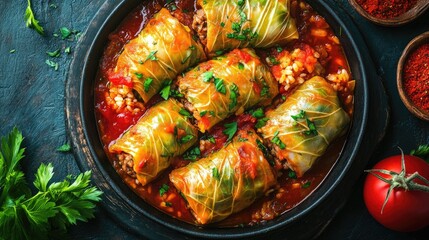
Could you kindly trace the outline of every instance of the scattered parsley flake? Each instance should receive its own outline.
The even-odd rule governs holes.
[[[60,49],[58,49],[56,50],[51,52],[49,51],[46,52],[48,56],[53,57],[60,57],[61,53]]]
[[[220,179],[220,175],[219,170],[215,167],[213,168],[212,169],[212,175],[215,179],[219,181]]]
[[[207,139],[210,143],[215,144],[216,142],[216,138],[215,140],[214,136],[208,136]]]
[[[71,47],[66,47],[68,48],[65,48],[64,52],[68,54],[72,53],[71,52]]]
[[[146,93],[149,92],[151,84],[152,84],[153,80],[152,78],[146,78],[144,82],[144,90]]]
[[[202,76],[202,80],[205,82],[210,82],[210,81],[213,77],[213,72],[211,71],[206,71],[208,72],[204,72],[201,76]]]
[[[170,89],[171,91],[171,85],[172,81],[170,80],[164,83],[164,87],[159,91],[161,92],[159,92],[161,96],[164,100],[168,100],[169,97],[171,92]]]
[[[236,84],[232,83],[229,88],[230,90],[230,99],[231,101],[229,105],[229,110],[231,110],[235,107],[237,106],[237,98],[239,94],[238,90],[238,86]]]
[[[195,136],[189,134],[181,138],[180,139],[180,143],[183,144],[187,143],[193,139],[194,137]]]
[[[228,136],[227,141],[230,141],[233,137],[237,131],[238,130],[238,126],[237,122],[230,122],[232,123],[228,123],[224,125],[225,129],[224,128],[223,133],[227,135]]]
[[[289,178],[296,179],[297,178],[296,173],[295,171],[291,170],[289,170],[288,175]]]
[[[52,68],[54,68],[55,71],[57,71],[59,67],[59,64],[56,62],[52,61],[48,59],[45,61],[46,64]]]
[[[214,77],[214,82],[216,90],[217,91],[223,94],[226,94],[226,88],[224,84],[224,81],[222,79]]]
[[[135,75],[138,79],[142,79],[143,78],[143,74],[136,72],[134,73]]]
[[[183,156],[184,159],[187,160],[194,161],[201,156],[201,152],[199,147],[195,147],[186,152],[185,153]]]
[[[286,145],[282,142],[278,136],[279,132],[280,131],[276,131],[273,138],[272,138],[271,142],[278,146],[281,150],[282,148],[282,150],[286,148]]]
[[[155,50],[157,51],[151,51],[150,53],[143,62],[143,63],[149,60],[155,61],[159,59],[156,57],[156,53],[159,51]]]
[[[71,146],[70,145],[66,143],[67,144],[64,144],[56,149],[58,150],[56,151],[63,152],[69,152],[71,150]]]
[[[300,110],[300,112],[298,114],[290,116],[292,117],[290,118],[292,118],[296,121],[298,121],[300,119],[305,119],[305,112],[304,110]]]
[[[311,186],[311,181],[306,181],[308,182],[303,183],[301,187],[304,189],[305,189]]]
[[[181,114],[183,116],[188,117],[192,117],[191,113],[184,108],[182,108],[179,110],[179,114]]]
[[[8,52],[12,54],[16,52],[16,49],[12,49]]]
[[[265,117],[264,118],[258,119],[255,125],[255,127],[259,129],[260,128],[264,127],[269,119],[270,118]]]
[[[66,27],[61,27],[60,30],[61,36],[63,40],[69,37],[72,33],[73,32]]]
[[[238,69],[243,70],[245,67],[243,63],[239,62],[238,65]]]
[[[169,190],[169,186],[167,184],[163,184],[160,188],[159,191],[159,195],[162,196]]]
[[[262,108],[259,108],[253,111],[251,111],[251,115],[256,118],[259,119],[264,117],[265,116],[264,111]]]

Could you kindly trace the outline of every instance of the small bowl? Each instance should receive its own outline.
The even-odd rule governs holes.
[[[403,72],[404,66],[408,58],[409,54],[413,53],[418,47],[426,43],[429,43],[429,31],[424,33],[423,33],[411,40],[405,48],[398,62],[397,69],[397,86],[400,97],[402,101],[409,111],[419,118],[423,120],[429,121],[429,112],[424,111],[417,107],[409,98],[404,89],[403,78]]]
[[[388,19],[384,19],[375,17],[366,12],[362,6],[358,4],[355,0],[349,0],[350,5],[362,16],[368,20],[378,25],[392,27],[403,25],[410,22],[414,20],[426,11],[429,7],[429,1],[417,1],[416,5],[408,11],[401,15],[397,17]]]

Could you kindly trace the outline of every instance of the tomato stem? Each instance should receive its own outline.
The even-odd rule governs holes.
[[[429,180],[428,180],[422,176],[417,172],[415,172],[407,177],[406,172],[405,159],[404,154],[401,148],[399,148],[401,152],[401,169],[400,173],[395,172],[383,169],[376,169],[364,170],[371,174],[380,180],[390,185],[390,186],[387,192],[386,197],[382,205],[381,214],[383,213],[384,208],[387,203],[391,193],[394,188],[402,188],[406,190],[414,190],[426,192],[429,192]],[[423,181],[427,185],[420,184],[414,181],[416,179]],[[390,176],[390,180],[378,174],[379,173]]]

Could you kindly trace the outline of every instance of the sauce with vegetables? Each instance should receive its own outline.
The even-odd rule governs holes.
[[[146,1],[133,10],[121,24],[110,36],[101,61],[95,89],[95,106],[100,136],[107,154],[117,172],[133,191],[153,206],[174,217],[195,224],[195,219],[184,200],[169,179],[169,173],[174,169],[185,166],[191,162],[206,157],[222,148],[228,140],[228,125],[223,123],[235,123],[238,129],[254,129],[266,123],[263,112],[258,114],[257,110],[249,111],[230,117],[199,136],[200,142],[189,149],[184,155],[174,158],[170,167],[155,180],[144,186],[138,183],[130,172],[132,167],[107,150],[109,145],[138,121],[143,114],[155,104],[163,100],[161,96],[156,95],[148,102],[143,104],[137,93],[124,83],[118,82],[114,83],[108,81],[125,44],[137,36],[150,18],[164,6],[182,23],[191,29],[196,6],[194,1],[186,0],[166,1]],[[257,49],[257,53],[263,62],[267,64],[276,80],[285,79],[279,86],[280,93],[275,99],[273,105],[263,110],[272,108],[284,101],[298,87],[297,83],[317,74],[323,74],[338,93],[343,108],[351,116],[353,111],[353,82],[340,80],[351,75],[347,61],[338,38],[323,17],[318,15],[305,1],[293,0],[291,4],[291,14],[295,19],[300,37],[283,46],[278,46],[268,49]],[[245,210],[234,214],[215,225],[221,226],[256,225],[272,219],[299,204],[323,181],[339,156],[346,139],[346,135],[331,143],[324,155],[299,179],[292,170],[281,170],[273,159],[269,160],[277,172],[277,185]],[[255,174],[255,169],[250,165],[246,165],[244,171]],[[261,86],[254,84],[255,92],[263,91]],[[242,61],[246,62],[250,56],[242,55]],[[246,151],[241,150],[241,157],[246,158]],[[292,63],[289,69],[286,63]],[[204,124],[204,115],[201,120]]]

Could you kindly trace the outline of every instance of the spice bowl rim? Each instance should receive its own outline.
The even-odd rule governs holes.
[[[429,1],[417,1],[416,5],[405,13],[397,17],[386,19],[375,17],[366,12],[361,5],[356,2],[356,0],[348,0],[349,4],[363,17],[369,21],[376,24],[381,26],[392,27],[401,26],[413,21],[425,12],[429,7]]]
[[[408,110],[414,115],[423,120],[429,121],[429,112],[426,112],[417,107],[410,99],[405,91],[403,81],[403,72],[404,66],[410,54],[423,44],[429,43],[429,30],[417,36],[410,41],[404,49],[400,58],[399,59],[397,67],[397,86],[400,97],[402,101]]]

